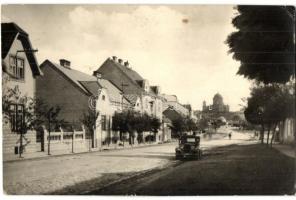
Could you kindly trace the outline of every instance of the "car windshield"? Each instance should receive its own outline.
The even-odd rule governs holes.
[[[186,138],[186,142],[191,143],[195,143],[195,138]]]
[[[181,139],[180,142],[182,144],[188,143],[192,144],[196,144],[196,138],[192,137],[185,137]]]

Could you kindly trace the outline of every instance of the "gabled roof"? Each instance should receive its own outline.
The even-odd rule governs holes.
[[[101,88],[105,88],[107,91],[110,101],[116,102],[120,102],[120,104],[122,100],[121,97],[121,90],[120,90],[114,85],[109,81],[105,79],[101,79],[97,80],[97,78],[93,76],[79,71],[74,69],[64,67],[56,63],[46,60],[41,65],[42,68],[47,62],[61,73],[69,80],[78,87],[84,92],[89,95],[94,95],[94,96],[98,95],[98,89]],[[129,102],[128,99],[124,98],[125,103]]]
[[[113,58],[107,58],[100,68],[95,71],[101,72],[104,77],[104,75],[100,70],[102,66],[108,66],[110,65],[117,68],[123,73],[125,77],[127,77],[134,86],[136,86],[136,88],[134,92],[131,94],[143,94],[148,95],[159,98],[159,96],[155,94],[156,93],[152,91],[150,87],[148,92],[146,92],[141,86],[141,84],[145,79],[142,77],[135,71],[131,68],[124,65],[125,64],[121,64],[116,60],[111,59]],[[132,92],[128,91],[129,94]],[[117,85],[118,87],[120,86],[118,85]]]
[[[129,100],[129,102],[130,102],[134,105],[135,105],[139,97],[138,95],[134,94],[126,94],[123,96]]]
[[[171,121],[179,118],[184,117],[184,115],[183,115],[179,112],[176,110],[171,108],[167,108],[167,109],[163,111],[163,116],[171,120]]]
[[[135,71],[129,67],[127,67],[111,59],[109,60],[112,62],[125,73],[128,77],[134,81],[143,80],[143,78]]]
[[[177,96],[175,95],[162,94],[163,97],[169,102],[178,102]]]
[[[99,87],[100,89],[101,87],[97,81],[78,81],[88,92],[94,96],[97,96],[98,94]]]
[[[24,50],[28,50],[33,48],[32,47],[31,42],[30,42],[28,33],[27,33],[16,24],[14,23],[1,23],[1,41],[2,59],[4,59],[7,55],[13,43],[16,38],[20,40],[23,46]],[[34,75],[42,75],[42,73],[40,69],[36,58],[34,53],[30,52],[26,52],[26,55],[32,71]]]
[[[118,88],[112,83],[109,81],[105,79],[100,79],[98,80],[101,86],[107,89],[107,90],[109,97],[110,101],[116,102],[120,102],[121,104],[122,98],[122,91]],[[123,101],[128,101],[128,99],[126,99],[125,96]]]
[[[74,69],[64,67],[56,63],[52,62],[48,60],[46,60],[41,64],[41,68],[47,63],[48,63],[53,67],[56,69],[65,76],[69,80],[82,90],[84,92],[88,94],[88,95],[92,95],[93,89],[94,86],[95,88],[95,84],[92,82],[97,82],[97,81],[96,77],[92,76]],[[87,82],[91,82],[92,83],[87,83]],[[98,83],[96,83],[98,86],[99,87]],[[97,95],[97,94],[98,93],[94,94]]]

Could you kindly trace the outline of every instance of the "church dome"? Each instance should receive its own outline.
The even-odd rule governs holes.
[[[223,99],[223,97],[218,93],[217,92],[214,96],[214,99]]]
[[[218,93],[214,95],[213,100],[213,105],[215,106],[219,106],[217,105],[222,106],[224,105],[223,101],[223,97]]]

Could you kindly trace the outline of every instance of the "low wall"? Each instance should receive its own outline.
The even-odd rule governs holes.
[[[3,160],[6,160],[15,158],[19,157],[20,145],[20,135],[15,132],[11,131],[10,124],[8,121],[3,121],[2,126],[3,124],[2,144],[3,156]],[[30,130],[25,134],[23,134],[22,145],[23,143],[23,156],[25,156],[30,153],[37,152],[39,148],[40,150],[40,146],[41,145],[36,142],[36,131],[34,130]]]
[[[83,152],[88,150],[89,148],[90,143],[88,139],[86,139],[85,134],[85,130],[80,131],[76,131],[68,132],[62,130],[64,129],[60,129],[60,131],[55,132],[51,132],[49,137],[49,133],[45,128],[44,131],[44,151],[48,153],[48,144],[50,143],[49,149],[52,154],[59,153],[70,153]],[[49,140],[50,137],[50,142]]]

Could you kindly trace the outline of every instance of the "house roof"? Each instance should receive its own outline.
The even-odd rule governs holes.
[[[175,95],[170,95],[164,94],[162,95],[167,101],[172,102],[178,102],[177,96]]]
[[[122,100],[122,91],[115,86],[114,84],[109,81],[105,79],[99,79],[99,82],[102,87],[106,88],[110,99],[110,101],[117,102],[121,102]],[[128,101],[128,99],[124,97],[124,100],[127,101]]]
[[[107,58],[105,62],[103,63],[101,67],[107,65],[112,64],[110,65],[116,67],[130,80],[130,84],[131,83],[136,86],[136,87],[135,91],[131,92],[132,91],[124,91],[125,95],[126,93],[131,94],[141,94],[139,93],[145,94],[156,97],[160,97],[157,95],[154,92],[150,87],[148,92],[145,92],[143,88],[142,89],[141,84],[145,79],[139,74],[130,67],[125,66],[124,64],[120,64],[118,61],[114,60],[111,58]],[[99,71],[100,73],[100,68],[96,71]],[[118,87],[120,86],[118,85],[117,85]],[[104,74],[103,75],[104,77]]]
[[[45,60],[41,65],[42,68],[45,64],[46,63],[48,63],[64,75],[73,83],[86,93],[90,95],[92,95],[93,90],[94,89],[92,88],[96,86],[92,83],[85,83],[88,82],[97,82],[97,81],[96,77],[92,76],[87,74],[71,68],[67,68],[60,65],[54,62],[47,60]]]
[[[2,59],[4,59],[7,55],[13,43],[16,38],[20,40],[23,46],[24,50],[28,50],[33,49],[30,41],[28,33],[27,33],[15,23],[1,23],[1,41]],[[34,75],[42,75],[42,71],[40,69],[36,58],[34,52],[25,52],[26,55],[31,68]]]
[[[47,63],[48,62],[66,76],[70,81],[76,85],[86,93],[89,95],[94,95],[95,97],[98,93],[98,89],[101,88],[105,88],[107,91],[110,101],[120,102],[122,101],[121,96],[121,91],[114,85],[109,81],[105,79],[99,79],[98,81],[96,77],[95,77],[71,68],[67,68],[60,65],[56,63],[47,60],[45,61],[41,65],[42,67],[46,61]],[[128,99],[124,98],[125,101],[128,101]]]
[[[141,80],[143,80],[143,78],[135,71],[129,67],[127,67],[111,59],[109,60],[112,62],[125,73],[128,77],[134,81]]]
[[[163,116],[171,120],[171,121],[182,117],[184,116],[179,112],[174,109],[168,108],[167,109],[163,111]]]
[[[98,95],[98,91],[101,87],[97,81],[78,81],[88,92],[94,96],[97,96]]]
[[[134,106],[136,104],[138,97],[138,95],[134,94],[126,94],[123,96],[129,100],[129,102],[131,102]]]

